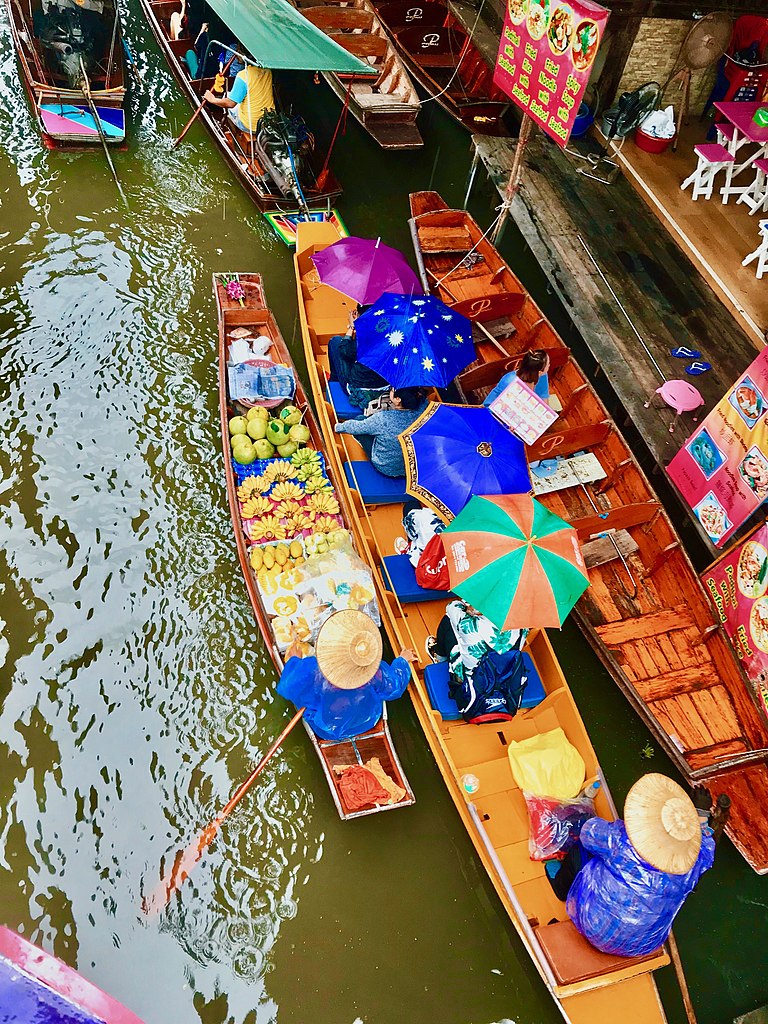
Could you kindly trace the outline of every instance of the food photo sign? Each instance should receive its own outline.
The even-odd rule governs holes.
[[[720,547],[768,497],[768,425],[765,420],[768,409],[768,346],[761,353],[690,437],[667,467],[668,474],[692,509],[713,544]]]
[[[493,80],[524,112],[562,147],[566,146],[597,53],[609,12],[603,7],[588,0],[508,0]]]
[[[768,677],[768,526],[764,522],[752,532],[747,539],[722,555],[700,578],[709,593],[721,622],[748,678],[756,687],[764,703],[768,704],[768,688],[765,684]]]

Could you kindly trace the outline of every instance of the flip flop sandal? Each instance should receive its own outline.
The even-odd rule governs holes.
[[[700,361],[695,361],[685,368],[685,372],[690,375],[697,376],[709,371],[712,367],[711,363]]]
[[[671,350],[670,354],[675,358],[697,360],[701,358],[701,352],[689,348],[685,346],[680,346]]]

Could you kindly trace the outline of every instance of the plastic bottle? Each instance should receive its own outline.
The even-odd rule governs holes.
[[[461,781],[463,788],[468,795],[472,795],[476,793],[480,786],[480,781],[474,774],[468,773],[462,776]]]
[[[596,780],[582,790],[581,796],[592,799],[594,799],[602,785],[601,780]]]

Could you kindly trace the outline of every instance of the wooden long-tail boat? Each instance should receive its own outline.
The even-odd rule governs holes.
[[[320,155],[315,149],[314,137],[302,123],[287,126],[290,132],[296,126],[300,137],[293,147],[294,172],[286,146],[270,133],[247,133],[236,127],[223,109],[206,104],[199,116],[243,186],[262,211],[309,206],[315,210],[329,204],[343,192],[340,183],[327,168],[323,174]],[[200,106],[204,92],[213,87],[215,79],[211,77],[192,77],[185,56],[190,50],[194,51],[194,38],[185,35],[173,40],[170,33],[170,16],[180,10],[178,0],[141,0],[142,9],[174,75],[189,103],[196,109]],[[215,46],[216,54],[222,48]]]
[[[581,368],[516,276],[465,211],[451,210],[434,191],[411,195],[411,229],[425,287],[476,322],[476,362],[457,379],[467,401],[479,401],[530,348],[549,352],[551,389],[563,408],[557,420],[528,452],[531,460],[590,453],[594,460],[563,462],[559,472],[572,474],[556,489],[537,497],[566,520],[580,520],[582,538],[602,538],[603,562],[589,568],[590,586],[573,610],[578,623],[619,687],[690,784],[705,785],[714,797],[725,792],[733,802],[726,832],[756,872],[768,872],[768,727],[694,568],[662,504]]]
[[[481,51],[447,4],[439,0],[426,0],[415,5],[408,0],[373,1],[374,7],[415,81],[453,117],[469,131],[480,135],[503,136],[510,134],[504,122],[504,116],[509,107],[509,100],[500,88],[493,83],[493,73]]]
[[[366,131],[384,149],[415,149],[424,144],[416,123],[421,103],[409,74],[369,0],[351,0],[343,6],[332,0],[297,0],[297,6],[308,20],[351,53],[370,64],[379,73],[377,78],[324,72],[325,79],[336,94]]]
[[[624,1024],[659,1024],[666,1019],[651,972],[669,961],[662,950],[643,960],[608,957],[594,949],[576,931],[546,877],[543,864],[530,860],[528,818],[523,795],[513,779],[507,754],[508,743],[559,727],[584,757],[588,778],[603,779],[589,736],[544,630],[531,631],[525,645],[541,684],[538,695],[508,723],[469,724],[443,706],[442,713],[433,706],[429,690],[431,672],[441,669],[422,653],[422,664],[413,666],[412,699],[420,723],[460,817],[506,911],[566,1021],[576,1024],[592,1024],[596,1021],[620,1021]],[[320,281],[310,257],[339,237],[331,224],[301,224],[298,229],[295,259],[301,327],[310,386],[326,443],[326,452],[340,479],[346,479],[352,526],[362,550],[379,573],[379,605],[392,648],[407,646],[424,653],[427,636],[434,635],[444,612],[447,594],[438,592],[407,593],[383,582],[396,574],[395,563],[407,555],[392,555],[394,539],[402,534],[403,481],[371,480],[370,465],[352,436],[334,433],[335,412],[332,389],[327,388],[329,338],[344,330],[352,302]],[[597,792],[597,812],[610,820],[617,814],[605,783]],[[471,797],[461,780],[473,775],[480,785]]]
[[[6,927],[0,927],[0,1021],[45,1024],[143,1024],[136,1015],[59,959]]]
[[[61,0],[56,4],[43,5],[42,0],[24,4],[19,0],[6,0],[13,40],[20,66],[22,79],[47,148],[83,148],[103,143],[120,145],[125,139],[125,119],[123,104],[126,92],[126,72],[120,16],[115,0]]]
[[[297,389],[291,403],[302,412],[304,423],[311,433],[307,447],[323,451],[322,435],[274,317],[265,302],[262,280],[259,274],[238,274],[237,278],[244,290],[243,304],[227,295],[226,283],[233,275],[214,275],[214,289],[217,305],[219,334],[218,357],[221,431],[227,494],[238,556],[254,617],[277,673],[282,672],[283,660],[273,621],[268,613],[257,575],[251,564],[251,550],[237,493],[238,485],[233,465],[228,424],[232,415],[242,415],[246,410],[230,400],[228,388],[227,353],[232,340],[231,332],[246,329],[254,336],[264,335],[272,341],[266,357],[292,369]],[[304,725],[319,758],[340,817],[345,820],[413,804],[414,796],[400,763],[390,735],[385,710],[382,718],[373,729],[350,740],[334,742],[319,738],[304,720]],[[404,794],[398,799],[357,809],[350,809],[337,770],[341,766],[367,763],[376,758],[384,772]],[[350,516],[342,485],[333,463],[327,463],[325,471],[334,488],[345,525],[349,523]]]

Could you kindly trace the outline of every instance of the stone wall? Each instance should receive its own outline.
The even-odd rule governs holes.
[[[681,46],[693,23],[688,20],[645,18],[642,22],[622,75],[616,96],[635,89],[646,82],[657,81],[662,87],[677,64]],[[716,66],[692,74],[690,90],[690,112],[695,115],[700,114],[715,82]],[[663,105],[673,104],[679,110],[681,95],[676,82],[668,87],[663,99]]]

